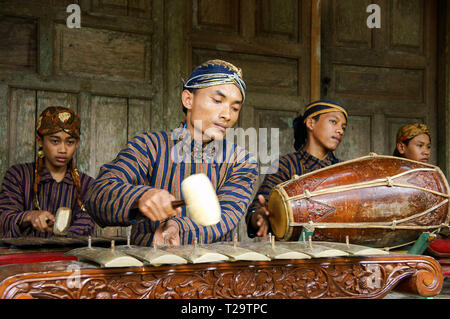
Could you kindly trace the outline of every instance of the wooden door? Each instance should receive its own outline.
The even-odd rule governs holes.
[[[0,181],[8,168],[13,164],[34,161],[36,156],[35,129],[37,117],[46,106],[61,105],[75,109],[81,118],[81,143],[75,157],[79,170],[95,178],[101,165],[113,159],[131,136],[147,130],[160,130],[165,128],[163,113],[163,18],[163,0],[153,0],[115,1],[111,0],[23,0],[19,6],[18,1],[2,1],[0,8],[0,112],[1,116],[0,129]],[[69,15],[65,8],[71,3],[79,4],[81,9],[81,28],[69,28],[65,23]],[[124,229],[113,227],[97,230],[97,235],[124,235]]]
[[[430,128],[432,136],[432,150],[431,163],[437,164],[437,113],[436,90],[436,39],[437,35],[436,0],[348,0],[344,1],[332,0],[323,0],[322,5],[322,55],[321,94],[323,98],[336,100],[348,107],[350,113],[349,126],[343,141],[336,153],[342,159],[346,160],[366,155],[370,152],[392,155],[395,145],[396,132],[401,125],[412,122],[426,123]],[[365,11],[370,4],[376,4],[380,6],[381,28],[368,28],[367,19],[372,12]]]
[[[279,129],[279,154],[267,149],[268,158],[274,159],[283,154],[294,151],[292,120],[304,110],[304,105],[309,102],[310,90],[309,80],[310,72],[309,52],[310,44],[310,1],[290,0],[192,0],[186,2],[185,12],[187,27],[184,33],[184,68],[181,75],[186,79],[195,66],[209,59],[224,59],[242,68],[245,81],[247,85],[247,97],[236,126],[245,129],[268,128],[268,137],[266,141],[270,144],[271,128]],[[242,220],[238,231],[241,240],[246,240],[246,222]],[[177,112],[181,112],[180,104],[176,103]],[[249,140],[247,139],[244,147],[249,148]],[[260,163],[264,168],[270,163]],[[169,49],[169,62],[172,53]],[[260,176],[260,182],[264,176]]]

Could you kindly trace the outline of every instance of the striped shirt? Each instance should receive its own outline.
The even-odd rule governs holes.
[[[272,174],[266,175],[256,194],[254,199],[250,206],[246,215],[247,231],[249,237],[254,238],[257,230],[253,228],[250,222],[251,217],[255,211],[256,208],[259,207],[258,195],[263,195],[267,202],[271,191],[276,185],[291,179],[296,175],[299,176],[313,171],[322,168],[338,163],[339,161],[331,151],[325,159],[321,160],[308,153],[304,148],[302,148],[296,152],[287,154],[279,158],[278,168],[277,172]]]
[[[197,173],[204,173],[209,177],[217,194],[222,213],[220,222],[211,226],[199,226],[192,221],[185,206],[182,207],[182,212],[173,218],[179,225],[181,244],[192,244],[196,238],[200,242],[209,243],[217,241],[228,241],[232,239],[232,231],[243,217],[250,202],[258,172],[256,159],[244,149],[227,141],[204,143],[199,147],[188,135],[187,129],[180,128],[167,132],[148,132],[135,136],[111,163],[102,166],[88,196],[87,205],[88,210],[100,226],[128,226],[132,223],[131,240],[134,245],[150,246],[155,232],[160,223],[146,218],[137,223],[137,219],[143,216],[137,209],[132,209],[133,204],[142,194],[153,188],[166,190],[177,199],[184,199],[180,186],[184,178]]]
[[[19,227],[25,215],[28,211],[35,210],[32,203],[34,196],[32,189],[33,188],[35,163],[13,165],[6,173],[4,177],[0,194],[0,237],[8,238],[17,237],[49,237],[53,235],[53,232],[39,232],[31,226],[25,227]],[[40,172],[41,178],[38,188],[38,199],[42,210],[46,210],[55,215],[59,207],[68,207],[72,209],[72,219],[67,236],[81,236],[92,235],[94,228],[94,221],[87,213],[82,211],[76,199],[76,188],[69,169],[66,173],[62,181],[58,182],[54,180],[47,168],[44,166]],[[88,189],[93,182],[93,178],[80,172],[81,192],[81,201],[83,202]]]

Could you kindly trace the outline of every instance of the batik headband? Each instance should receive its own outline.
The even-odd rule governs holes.
[[[64,107],[47,107],[41,114],[38,119],[37,128],[37,133],[43,136],[53,134],[62,131],[76,138],[80,138],[80,127],[81,125],[80,120],[76,113],[72,110]]]
[[[431,138],[430,132],[428,128],[425,124],[417,123],[412,123],[414,124],[409,124],[402,126],[399,130],[397,134],[397,142],[404,142],[417,136],[422,134],[426,134]]]
[[[321,114],[338,111],[343,113],[345,117],[345,118],[348,122],[348,113],[345,107],[333,101],[325,100],[319,100],[313,102],[306,106],[303,118],[305,122],[308,117],[313,117]]]
[[[217,60],[210,60],[197,67],[191,74],[186,82],[182,80],[183,89],[187,89],[204,88],[217,85],[226,84],[235,84],[239,89],[243,98],[243,103],[245,100],[245,94],[246,86],[242,74],[242,70],[228,62],[215,59]]]

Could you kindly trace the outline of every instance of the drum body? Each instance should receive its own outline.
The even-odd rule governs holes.
[[[406,159],[390,156],[373,155],[368,156],[330,166],[292,179],[276,186],[270,194],[268,205],[270,213],[269,218],[274,235],[281,240],[298,240],[303,227],[314,229],[313,240],[345,242],[347,237],[351,243],[376,247],[391,247],[415,241],[421,233],[437,230],[444,224],[448,225],[449,211],[449,185],[441,170],[436,166]]]

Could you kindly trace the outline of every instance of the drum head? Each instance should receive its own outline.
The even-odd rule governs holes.
[[[287,209],[285,201],[282,195],[278,189],[274,189],[271,193],[268,202],[268,209],[270,213],[269,216],[269,220],[273,234],[279,239],[283,239],[285,236],[288,230],[289,223]]]

